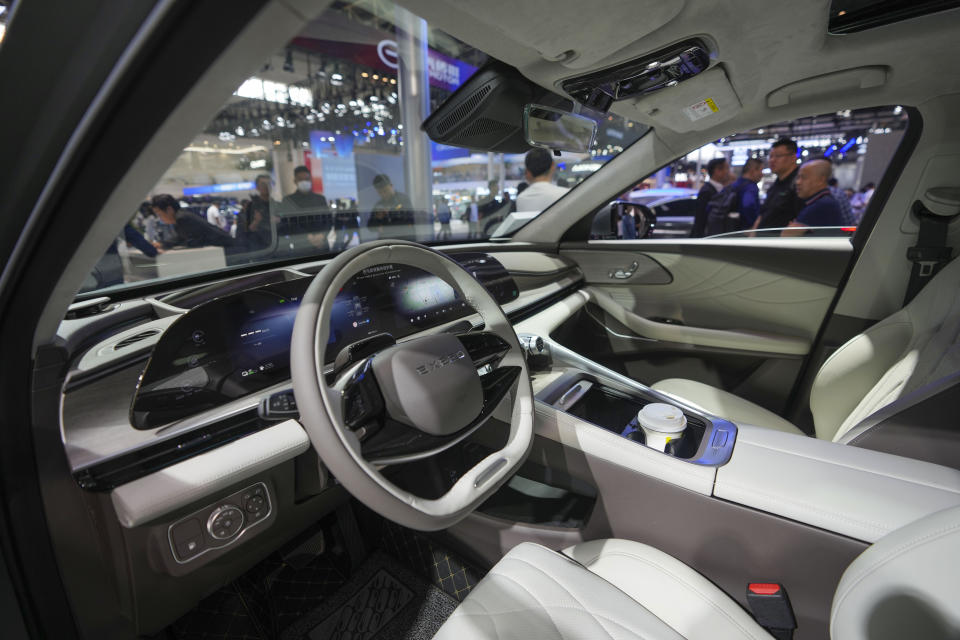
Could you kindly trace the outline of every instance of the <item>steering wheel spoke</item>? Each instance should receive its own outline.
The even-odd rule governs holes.
[[[505,366],[480,377],[483,393],[483,403],[479,415],[461,430],[446,436],[434,436],[387,417],[383,421],[383,427],[374,433],[365,432],[360,452],[369,463],[380,465],[405,463],[435,455],[457,444],[471,435],[486,423],[506,396],[511,391],[522,372],[521,367]]]
[[[463,333],[456,336],[463,346],[466,352],[471,358],[479,371],[486,373],[497,368],[504,357],[510,351],[510,345],[497,334],[490,332],[477,332],[473,333]]]
[[[361,441],[367,435],[380,427],[385,417],[385,406],[382,394],[373,373],[373,358],[371,357],[363,361],[344,382],[341,392],[342,415],[345,428],[355,433]]]

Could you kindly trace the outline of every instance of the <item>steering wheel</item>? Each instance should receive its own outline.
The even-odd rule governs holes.
[[[436,530],[449,527],[465,517],[508,480],[527,457],[533,438],[533,395],[528,371],[516,334],[500,306],[476,279],[453,260],[425,246],[403,240],[383,240],[354,247],[338,256],[318,273],[303,297],[294,324],[291,347],[291,374],[300,420],[321,460],[352,495],[386,518],[413,529]],[[334,303],[339,290],[355,275],[364,270],[389,264],[409,265],[434,274],[452,287],[483,318],[483,330],[455,334],[438,332],[398,342],[373,338],[354,357],[350,347],[339,355],[333,372],[324,372]],[[380,472],[386,466],[426,459],[447,450],[482,428],[495,412],[501,416],[509,404],[510,426],[506,444],[463,472],[452,487],[439,498],[425,499],[395,485]]]

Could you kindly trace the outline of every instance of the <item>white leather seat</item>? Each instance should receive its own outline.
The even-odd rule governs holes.
[[[438,640],[538,640],[548,638],[576,639],[713,640],[772,638],[735,601],[694,570],[663,552],[636,542],[612,539],[578,544],[559,554],[534,543],[522,543],[509,552],[482,580],[435,635]],[[831,637],[837,640],[889,640],[911,638],[934,640],[960,637],[960,611],[955,602],[960,583],[960,506],[932,514],[889,534],[867,549],[846,569],[835,593],[831,614]]]
[[[811,389],[810,406],[818,439],[836,441],[867,416],[916,389],[960,370],[960,258],[949,264],[905,307],[844,344],[831,355],[819,370]],[[653,389],[677,398],[722,418],[800,434],[801,430],[782,418],[755,404],[712,386],[684,379],[666,379],[651,385]]]
[[[762,628],[733,600],[701,575],[676,559],[650,546],[625,540],[609,539],[575,545],[561,554],[532,543],[522,543],[509,552],[474,589],[434,637],[441,640],[507,639],[528,640],[551,638],[582,639],[608,639],[768,640],[772,637]]]

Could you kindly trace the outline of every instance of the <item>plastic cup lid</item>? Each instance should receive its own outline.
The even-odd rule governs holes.
[[[667,433],[675,433],[682,432],[686,426],[686,419],[681,410],[673,405],[662,403],[651,403],[643,407],[638,413],[638,421],[641,427],[656,431]]]

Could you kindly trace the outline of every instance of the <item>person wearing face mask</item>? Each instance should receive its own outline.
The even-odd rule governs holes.
[[[333,219],[326,199],[322,194],[314,193],[311,172],[307,167],[301,165],[294,168],[294,179],[297,190],[283,199],[278,208],[278,235],[280,235],[278,250],[300,254],[329,251],[328,236],[333,227]]]

